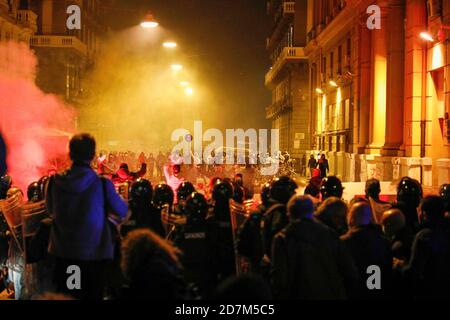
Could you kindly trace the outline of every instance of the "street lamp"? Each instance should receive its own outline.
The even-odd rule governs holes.
[[[194,94],[194,90],[190,87],[189,87],[185,89],[185,94],[189,96],[192,96]]]
[[[434,38],[433,37],[430,33],[426,32],[421,32],[420,34],[420,38],[421,38],[426,41],[430,42],[434,42]]]
[[[177,43],[172,41],[167,41],[163,43],[163,47],[170,49],[173,49],[177,47]]]
[[[315,92],[321,95],[325,94],[324,93],[322,89],[320,88],[316,88],[315,90],[317,91]]]
[[[141,27],[145,29],[154,28],[155,28],[160,24],[154,19],[153,15],[149,12],[148,12],[145,17],[143,21],[141,23]]]
[[[441,42],[446,40],[446,37],[445,30],[450,30],[450,26],[445,25],[441,25],[439,28],[439,30],[436,35],[436,37],[434,36],[430,33],[425,31],[420,33],[420,38],[421,38],[426,41],[431,42],[435,42],[437,36],[437,40]]]
[[[184,68],[183,67],[181,64],[172,64],[171,67],[172,70],[175,71],[180,71]]]
[[[330,85],[336,88],[338,87],[338,85],[334,80],[330,80],[329,83]]]

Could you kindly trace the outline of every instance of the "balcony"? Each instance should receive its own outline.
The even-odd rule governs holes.
[[[292,106],[290,98],[286,98],[281,101],[274,103],[266,108],[266,118],[267,120],[271,120],[278,116],[280,114],[284,112],[288,112],[288,111],[292,110]]]
[[[283,27],[289,19],[290,17],[294,17],[295,13],[295,1],[285,1],[280,5],[278,10],[274,13],[273,18],[274,23],[272,29],[271,36],[267,40],[267,48],[269,49],[276,40],[280,34],[283,29]]]
[[[265,82],[266,86],[270,86],[271,83],[275,80],[277,76],[280,72],[287,64],[292,63],[298,62],[302,60],[306,60],[308,59],[305,55],[303,47],[285,47],[277,59],[275,63],[265,77]]]
[[[33,33],[37,31],[37,16],[33,11],[29,10],[18,10],[16,14],[16,19],[17,23],[25,28],[30,29]]]
[[[87,56],[87,46],[78,38],[74,36],[64,36],[42,35],[37,36],[33,36],[30,40],[30,45],[33,47],[61,48],[73,49],[77,51],[80,55]]]

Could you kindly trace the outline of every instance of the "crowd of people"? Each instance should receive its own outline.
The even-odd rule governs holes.
[[[44,202],[48,214],[31,238],[23,239],[24,255],[8,221],[2,221],[1,240],[2,263],[9,268],[9,275],[3,272],[4,286],[11,287],[16,299],[85,299],[89,300],[118,299],[180,300],[187,299],[249,299],[256,300],[279,299],[335,300],[352,299],[450,299],[450,185],[443,185],[438,195],[424,195],[420,183],[406,176],[398,183],[396,203],[388,203],[380,199],[380,182],[374,178],[366,181],[366,196],[347,203],[342,199],[343,189],[341,181],[335,176],[322,177],[315,169],[303,195],[294,179],[280,175],[255,188],[254,167],[247,165],[239,171],[225,172],[219,165],[208,168],[180,164],[162,153],[156,157],[141,155],[96,153],[95,139],[87,134],[73,136],[70,142],[71,168],[31,184],[27,191],[28,202]],[[20,193],[9,176],[3,176],[0,182],[0,199],[8,199]],[[81,286],[70,286],[73,265],[80,270]],[[244,203],[254,203],[247,212],[235,212],[234,203],[244,208]],[[210,179],[204,188],[197,180],[199,176]],[[126,192],[119,191],[125,184]],[[209,173],[199,175],[197,170]]]

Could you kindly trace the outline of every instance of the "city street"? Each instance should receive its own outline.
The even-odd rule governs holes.
[[[8,0],[0,0],[0,269],[0,300],[160,301],[187,302],[177,305],[162,303],[157,306],[179,319],[183,316],[280,316],[286,310],[281,301],[327,300],[376,301],[406,301],[450,299],[450,61],[450,0]],[[270,302],[274,304],[211,305],[228,300]]]

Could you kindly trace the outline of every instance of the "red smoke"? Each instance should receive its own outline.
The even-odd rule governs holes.
[[[55,159],[65,157],[67,153],[67,145],[70,133],[74,131],[75,117],[75,111],[55,96],[43,93],[35,84],[35,77],[37,62],[35,55],[26,45],[13,42],[0,43],[0,130],[4,135],[8,148],[8,174],[13,178],[14,184],[25,191],[28,184],[38,179],[47,173]]]

